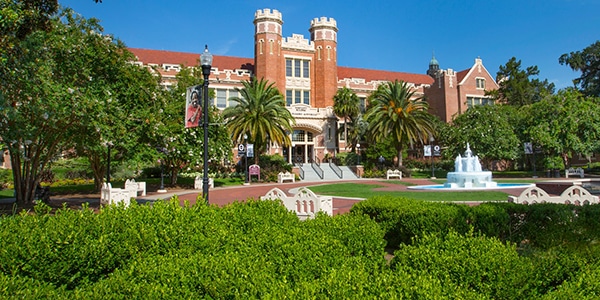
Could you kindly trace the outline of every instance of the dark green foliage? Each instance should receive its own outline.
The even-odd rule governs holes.
[[[465,211],[463,206],[450,204],[444,205],[437,203],[422,201],[417,201],[405,198],[395,198],[388,196],[371,197],[368,201],[359,202],[352,207],[351,212],[358,214],[366,214],[378,222],[386,234],[386,238],[389,247],[396,247],[400,244],[410,244],[413,238],[423,233],[436,232],[446,232],[450,229],[458,230],[460,232],[467,232],[469,227],[466,221]]]
[[[272,155],[260,155],[259,161],[261,176],[261,181],[273,182],[277,182],[278,177],[278,173],[287,171],[290,172],[292,171],[291,165],[285,161],[285,160],[282,156],[278,154]],[[253,162],[249,162],[249,164]]]
[[[497,237],[503,241],[515,243],[523,247],[531,247],[543,249],[548,249],[566,244],[573,245],[585,245],[600,240],[600,222],[597,217],[600,213],[600,205],[587,205],[581,206],[557,204],[551,204],[521,205],[509,203],[485,203],[472,207],[464,205],[419,201],[388,196],[371,197],[368,201],[363,201],[353,206],[351,212],[357,214],[366,214],[381,225],[389,245],[395,247],[399,244],[410,244],[412,239],[421,234],[434,233],[445,233],[452,230],[465,235],[472,227],[475,232],[491,237]]]
[[[405,270],[411,273],[415,272],[429,275],[442,281],[449,281],[454,285],[463,287],[480,295],[486,295],[493,299],[520,299],[529,296],[525,293],[530,292],[527,282],[532,266],[526,259],[518,255],[514,245],[506,245],[497,239],[469,234],[464,236],[451,230],[447,235],[441,236],[434,234],[428,234],[414,239],[413,245],[404,245],[395,252],[395,257],[391,263],[391,268]]]
[[[331,217],[322,214],[311,220],[301,221],[276,201],[258,201],[250,199],[245,203],[236,202],[223,207],[198,205],[181,207],[177,198],[146,205],[133,204],[128,208],[113,206],[103,208],[96,213],[83,206],[82,210],[62,209],[52,216],[48,206],[41,204],[35,207],[35,212],[0,218],[0,298],[50,299],[224,299],[528,299],[545,297],[549,299],[590,299],[600,294],[600,285],[595,284],[600,264],[600,247],[596,243],[598,206],[529,206],[501,203],[469,206],[423,202],[400,198],[378,197],[361,202],[350,214]],[[389,265],[384,257],[384,247],[395,246],[397,250]],[[566,229],[556,229],[570,222]],[[567,232],[574,232],[575,238],[569,237]]]

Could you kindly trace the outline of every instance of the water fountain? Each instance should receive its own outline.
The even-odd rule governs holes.
[[[506,183],[497,183],[492,180],[492,171],[483,171],[481,165],[477,156],[474,156],[468,143],[467,148],[464,154],[464,157],[459,154],[455,160],[455,171],[447,173],[447,181],[442,185],[427,185],[409,186],[408,189],[439,191],[451,191],[489,189],[499,189],[522,188],[526,188],[534,184]]]
[[[490,188],[497,187],[497,183],[492,180],[492,171],[482,171],[481,164],[477,156],[473,156],[468,143],[467,144],[467,148],[462,158],[460,154],[455,158],[455,171],[447,173],[447,181],[444,185],[445,188]]]

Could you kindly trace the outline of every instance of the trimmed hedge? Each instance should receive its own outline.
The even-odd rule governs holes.
[[[397,247],[401,244],[410,244],[414,238],[423,234],[436,233],[446,233],[450,231],[455,231],[461,234],[466,234],[472,229],[476,232],[491,237],[495,237],[504,242],[515,243],[521,247],[531,247],[541,249],[546,249],[567,244],[578,245],[585,245],[600,240],[600,205],[589,205],[581,206],[558,204],[546,204],[524,205],[509,203],[485,203],[475,206],[471,206],[449,203],[429,202],[389,196],[378,196],[358,203],[351,208],[351,213],[359,215],[365,214],[380,224],[390,247]]]
[[[561,223],[544,222],[547,232],[569,220],[576,225],[578,238],[546,250],[535,245],[550,241],[537,232],[526,245],[511,242],[512,237],[527,238],[542,213],[531,213],[533,207],[492,204],[475,207],[430,203],[399,198],[373,198],[356,205],[351,214],[330,217],[322,214],[311,220],[301,221],[278,202],[249,200],[245,203],[233,203],[224,207],[206,206],[180,207],[178,198],[158,203],[152,205],[108,206],[95,213],[84,206],[81,210],[61,209],[54,215],[41,203],[34,213],[0,217],[0,298],[105,299],[223,298],[238,299],[308,298],[331,299],[460,299],[589,298],[600,293],[600,284],[589,282],[598,276],[600,248],[590,240],[594,235],[593,209],[570,207],[571,214],[561,208],[545,213]],[[390,262],[385,259],[386,237],[398,246]],[[563,230],[556,233],[555,237],[565,237]]]

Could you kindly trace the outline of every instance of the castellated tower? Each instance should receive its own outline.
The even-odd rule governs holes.
[[[277,10],[264,9],[256,11],[254,20],[255,28],[255,75],[257,79],[265,78],[271,83],[275,83],[277,88],[281,91],[285,91],[285,78],[283,60],[281,55],[282,33],[282,26],[283,22],[281,13]]]
[[[311,35],[311,40],[314,42],[315,52],[313,63],[311,89],[313,93],[314,104],[311,106],[323,108],[334,105],[333,99],[337,91],[337,35],[338,29],[335,19],[331,18],[322,17],[313,19],[309,31]]]

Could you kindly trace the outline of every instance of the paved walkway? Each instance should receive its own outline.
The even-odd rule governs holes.
[[[245,201],[250,198],[257,199],[265,194],[275,186],[290,195],[294,194],[299,187],[312,186],[331,183],[352,182],[382,185],[378,190],[383,191],[403,191],[407,190],[407,186],[402,184],[398,184],[396,180],[368,179],[360,179],[356,180],[317,182],[277,183],[269,183],[265,184],[255,183],[246,186],[224,187],[220,187],[209,190],[209,203],[221,206],[236,201]],[[191,204],[195,204],[201,192],[200,190],[179,190],[161,194],[159,193],[150,193],[145,197],[139,197],[138,202],[151,201],[159,199],[169,199],[174,195],[178,195],[182,206],[186,200]],[[353,205],[363,199],[355,198],[333,197],[333,210],[335,214],[347,213]],[[436,183],[426,179],[418,179],[406,178],[401,181],[412,183],[418,185],[430,185]],[[514,189],[502,189],[501,191],[511,195],[519,195],[525,188],[516,188]],[[423,191],[414,190],[410,190],[417,193]]]

